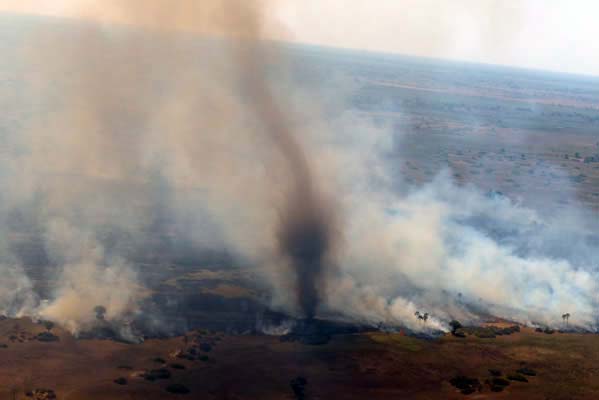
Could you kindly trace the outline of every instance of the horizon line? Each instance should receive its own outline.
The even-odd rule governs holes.
[[[453,57],[441,57],[429,55],[410,54],[387,50],[359,48],[357,47],[336,45],[306,41],[278,39],[274,38],[266,38],[261,41],[269,42],[289,47],[294,46],[309,48],[316,48],[321,50],[333,52],[333,51],[351,53],[361,53],[372,56],[387,57],[400,57],[431,62],[438,62],[456,64],[463,64],[473,66],[488,68],[499,68],[509,69],[536,74],[551,74],[568,76],[572,78],[595,79],[599,80],[599,73],[594,74],[585,72],[560,70],[548,68],[528,66],[504,63],[494,63],[477,60]],[[147,27],[115,22],[103,22],[90,19],[48,14],[22,12],[0,11],[0,18],[9,17],[43,19],[73,23],[96,25],[105,25],[143,31],[152,31]],[[215,37],[218,35],[209,35],[182,29],[180,33],[195,36]]]

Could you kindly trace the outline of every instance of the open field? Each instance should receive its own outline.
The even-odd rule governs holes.
[[[210,352],[199,351],[208,359],[190,361],[176,356],[178,351],[189,347],[199,331],[191,332],[185,337],[149,340],[139,346],[99,340],[78,340],[56,327],[54,332],[61,338],[58,342],[45,343],[30,339],[10,340],[11,335],[28,337],[45,329],[26,320],[5,320],[0,323],[0,343],[7,344],[8,348],[0,348],[0,398],[9,400],[11,390],[15,390],[19,399],[23,398],[23,391],[39,388],[53,389],[60,400],[103,399],[169,399],[173,398],[224,399],[295,399],[289,382],[298,377],[306,378],[305,398],[322,399],[464,399],[590,399],[599,396],[596,361],[599,357],[599,335],[557,334],[549,335],[524,328],[519,333],[490,339],[482,339],[472,336],[462,339],[447,335],[436,340],[419,339],[402,334],[376,333],[336,336],[327,345],[315,346],[284,342],[273,336],[230,335],[214,332],[199,332],[201,343],[213,343]],[[500,392],[493,392],[485,381],[493,379],[488,369],[498,370],[505,377],[524,367],[532,369],[537,376],[526,376],[528,382],[513,381]],[[482,387],[470,395],[464,395],[450,384],[450,379],[460,375],[478,379]],[[147,370],[166,368],[171,377],[150,381],[140,376]],[[164,388],[173,383],[185,385],[191,392],[188,396],[169,394]],[[126,377],[127,385],[120,385],[112,382],[119,377]]]
[[[493,66],[422,59],[408,57],[315,48],[298,48],[292,54],[298,58],[298,73],[318,81],[328,74],[339,78],[334,84],[350,82],[357,90],[352,94],[350,104],[355,111],[369,117],[388,127],[397,138],[395,151],[402,164],[397,166],[413,185],[431,180],[441,169],[450,168],[456,181],[462,184],[471,183],[485,190],[500,191],[514,199],[521,199],[528,205],[535,207],[561,207],[574,204],[599,211],[599,157],[590,161],[599,151],[599,82],[597,78]]]

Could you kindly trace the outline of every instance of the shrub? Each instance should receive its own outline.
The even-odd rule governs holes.
[[[41,332],[34,338],[37,339],[38,341],[45,342],[52,342],[59,341],[59,337],[49,332]]]
[[[100,320],[104,320],[105,319],[105,315],[107,311],[107,309],[103,306],[101,305],[97,305],[99,306],[95,306],[93,311],[96,313],[96,319]]]
[[[498,377],[502,375],[502,372],[500,370],[494,369],[488,369],[489,373],[493,376]]]
[[[509,386],[510,382],[507,380],[499,377],[495,377],[490,380],[486,380],[485,383],[489,385],[491,391],[494,392],[499,392],[503,391],[505,387]]]
[[[527,382],[528,382],[527,378],[521,374],[515,373],[507,376],[508,379],[512,381]]]
[[[495,328],[495,330],[496,334],[501,335],[510,335],[516,332],[520,332],[520,327],[516,325],[513,326],[504,328]]]
[[[174,369],[182,370],[186,368],[185,366],[181,364],[173,363],[174,364],[170,364],[170,367]]]
[[[54,323],[50,321],[45,320],[40,322],[43,324],[47,331],[51,331],[53,329],[54,325]]]
[[[119,385],[126,385],[127,383],[127,379],[123,377],[120,377],[116,379],[115,378],[114,383],[115,383]]]
[[[503,386],[501,387],[509,386],[510,384],[510,382],[504,378],[496,377],[492,379],[491,383],[495,386]]]
[[[503,334],[503,332],[498,332],[502,329],[493,327],[465,327],[461,329],[466,333],[473,335],[479,338],[488,339],[496,338],[496,334]]]
[[[170,393],[177,394],[186,394],[190,393],[190,390],[185,386],[181,384],[171,384],[166,387],[166,391]]]
[[[449,324],[449,325],[451,328],[451,333],[455,335],[456,331],[461,328],[462,328],[462,326],[460,322],[456,320],[452,320]]]
[[[518,374],[530,376],[535,376],[538,374],[534,370],[527,367],[522,367],[524,368],[521,368],[516,371]]]
[[[496,337],[495,333],[491,330],[486,329],[483,329],[475,331],[474,335],[479,338],[487,339],[496,338]]]
[[[305,386],[306,386],[308,382],[307,382],[306,378],[299,376],[290,381],[290,385],[296,399],[299,400],[303,400],[305,397]]]
[[[162,368],[158,369],[154,369],[150,371],[143,374],[144,379],[149,380],[147,381],[152,381],[164,379],[168,379],[171,377],[171,373],[168,369]]]
[[[465,376],[460,375],[451,379],[450,382],[453,386],[460,390],[464,394],[469,394],[473,393],[477,390],[480,390],[481,386],[480,381],[476,378],[469,378]]]

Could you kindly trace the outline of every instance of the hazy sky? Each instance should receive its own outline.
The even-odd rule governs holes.
[[[467,60],[599,75],[599,1],[595,0],[297,0],[282,2],[278,13],[296,40],[340,46],[426,56]]]
[[[302,42],[443,58],[448,58],[599,75],[599,1],[595,0],[273,0],[271,4],[273,14],[284,28],[286,38]],[[0,10],[71,16],[74,4],[95,4],[96,9],[102,8],[102,0],[0,0]]]

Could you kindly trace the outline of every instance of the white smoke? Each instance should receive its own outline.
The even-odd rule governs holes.
[[[14,317],[20,317],[32,314],[38,304],[38,300],[34,292],[32,283],[25,273],[22,267],[18,265],[0,265],[0,273],[2,277],[0,280],[0,315]]]
[[[136,310],[142,294],[136,274],[131,266],[121,259],[112,260],[110,264],[105,263],[106,258],[101,245],[96,242],[91,235],[60,221],[52,220],[48,230],[48,246],[52,247],[50,253],[61,252],[59,257],[63,260],[52,299],[42,304],[37,313],[40,318],[57,322],[74,334],[91,329],[98,323],[97,313],[93,310],[99,306],[104,307],[105,313],[102,319],[108,322],[114,321],[121,322]]]
[[[264,134],[264,124],[247,103],[256,101],[238,88],[241,67],[222,50],[223,41],[196,42],[172,34],[83,25],[28,38],[32,54],[21,55],[25,76],[32,76],[23,89],[24,100],[13,102],[27,111],[9,109],[20,122],[11,127],[8,156],[1,159],[3,192],[0,211],[3,221],[18,220],[15,225],[25,238],[41,240],[50,264],[58,267],[45,279],[52,284],[48,300],[41,304],[14,248],[14,231],[2,229],[0,314],[37,316],[58,322],[76,334],[96,324],[95,306],[105,306],[107,321],[120,321],[137,312],[144,291],[129,257],[135,248],[154,250],[146,232],[159,229],[148,223],[160,211],[169,224],[187,232],[194,246],[231,252],[251,265],[256,265],[272,295],[272,305],[294,314],[297,309],[291,275],[277,251],[276,230],[281,214],[280,205],[287,192],[283,163]],[[481,316],[493,315],[527,323],[559,324],[563,313],[572,313],[571,324],[591,328],[595,325],[597,281],[597,249],[584,243],[585,212],[573,206],[561,215],[548,216],[500,196],[487,196],[473,187],[458,186],[443,172],[427,185],[410,187],[397,172],[396,135],[390,128],[346,110],[345,98],[352,95],[354,85],[338,76],[334,78],[345,92],[332,95],[316,87],[298,89],[293,83],[273,73],[268,83],[290,102],[286,123],[302,134],[296,139],[304,148],[318,186],[338,201],[340,241],[334,248],[335,269],[327,272],[326,292],[319,312],[339,314],[361,322],[444,330],[451,319],[476,322]],[[107,231],[120,233],[117,245],[108,246],[101,236]],[[431,315],[425,325],[414,316],[416,311]],[[82,33],[73,43],[69,32]]]
[[[394,167],[402,161],[391,156],[393,131],[353,115],[344,114],[330,125],[332,138],[349,137],[343,146],[336,140],[323,154],[334,154],[326,162],[336,166],[339,196],[344,206],[344,245],[339,257],[340,272],[334,284],[329,284],[328,309],[371,323],[381,322],[406,326],[416,330],[425,328],[413,314],[417,311],[431,314],[429,328],[446,329],[451,318],[476,323],[482,316],[496,316],[523,323],[560,326],[564,312],[572,313],[572,324],[589,329],[596,329],[599,274],[593,261],[599,254],[598,249],[585,242],[589,229],[584,210],[573,206],[551,215],[528,208],[500,195],[483,193],[474,186],[459,186],[452,181],[448,171],[443,171],[430,183],[416,187],[406,185],[401,176],[393,175]]]

